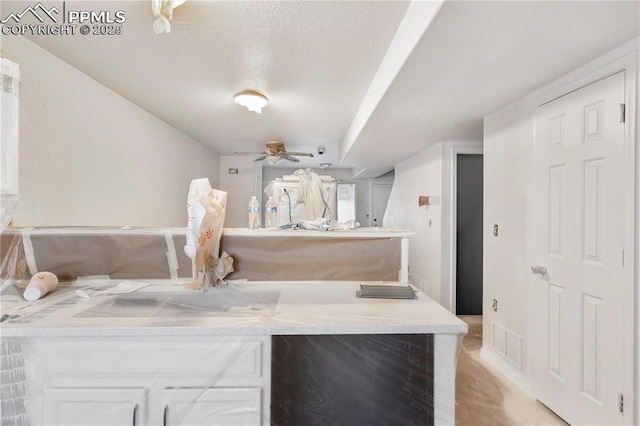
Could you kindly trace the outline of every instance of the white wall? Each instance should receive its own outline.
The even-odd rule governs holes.
[[[534,127],[532,101],[522,100],[484,119],[484,181],[483,312],[483,340],[485,348],[491,346],[491,329],[493,320],[522,338],[522,363],[524,376],[529,376],[531,367],[528,357],[529,344],[528,335],[529,287],[528,224],[532,223],[532,211],[535,207],[529,189],[533,175]],[[493,236],[493,225],[498,224],[499,234],[497,238]],[[498,300],[498,311],[494,312],[492,308],[493,299]]]
[[[14,219],[14,225],[79,225],[138,226],[155,227],[186,226],[186,198],[190,181],[194,178],[207,177],[217,186],[219,161],[215,153],[21,36],[2,37],[2,50],[7,57],[20,64],[22,73],[20,100],[20,152],[19,169],[20,200]]]
[[[230,228],[246,228],[248,225],[248,204],[252,196],[256,195],[260,201],[262,199],[256,191],[256,175],[263,173],[268,169],[264,168],[262,172],[256,169],[256,163],[253,162],[254,158],[250,156],[232,156],[220,156],[220,189],[227,192],[227,210],[225,218],[225,227]],[[238,169],[238,174],[229,174],[229,169],[234,169]],[[263,202],[261,206],[263,209]]]
[[[410,242],[410,257],[409,262],[411,282],[424,291],[432,298],[449,310],[455,309],[450,304],[453,260],[452,235],[455,239],[455,231],[451,222],[453,203],[452,199],[453,165],[457,153],[482,153],[482,142],[445,141],[437,144],[395,166],[395,180],[384,220],[384,226],[404,228],[414,231],[416,235]],[[429,196],[431,205],[418,207],[418,199],[420,195]]]
[[[384,227],[397,227],[411,230],[415,232],[416,236],[410,240],[409,258],[410,276],[410,281],[439,303],[441,296],[441,240],[442,236],[441,219],[441,205],[439,201],[441,197],[442,171],[442,144],[438,144],[398,164],[395,168],[395,179],[384,219]],[[428,206],[418,207],[418,197],[421,195],[436,197],[436,203]]]

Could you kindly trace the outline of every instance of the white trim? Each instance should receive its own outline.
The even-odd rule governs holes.
[[[531,97],[539,102],[538,105],[549,101],[606,76],[602,70],[611,68],[621,70],[625,68],[619,68],[623,58],[633,55],[639,50],[640,38],[636,38],[628,42],[575,70],[533,93]]]
[[[638,406],[640,398],[640,389],[638,379],[640,372],[640,353],[638,347],[640,336],[640,325],[635,324],[640,312],[640,306],[636,298],[638,293],[637,261],[638,245],[637,203],[639,199],[637,193],[639,187],[636,180],[640,161],[638,156],[637,141],[637,119],[636,115],[637,107],[638,52],[636,51],[622,59],[625,63],[625,100],[626,104],[625,149],[625,158],[627,162],[624,167],[627,172],[626,180],[627,221],[627,239],[625,245],[625,260],[626,276],[624,294],[626,317],[624,327],[625,356],[624,363],[626,372],[633,373],[625,375],[624,393],[631,398],[626,398],[625,404],[629,409],[625,417],[629,424],[638,424],[640,420],[640,407]]]
[[[506,376],[510,381],[516,385],[528,395],[535,400],[535,395],[530,383],[522,374],[523,373],[513,366],[508,359],[499,354],[490,348],[483,346],[480,351],[481,356],[486,362]]]
[[[483,142],[443,142],[442,147],[442,236],[441,273],[441,304],[451,312],[455,314],[456,308],[456,256],[457,244],[456,240],[457,176],[457,155],[462,154],[483,154]]]
[[[636,255],[637,238],[636,233],[636,174],[640,158],[636,158],[636,129],[637,63],[638,59],[636,39],[584,66],[535,93],[532,97],[535,102],[533,117],[535,121],[536,107],[570,93],[621,71],[625,71],[625,99],[627,113],[625,131],[625,193],[626,211],[627,211],[625,251],[625,262],[626,276],[624,285],[625,317],[623,328],[624,361],[623,382],[623,392],[625,396],[625,424],[638,424],[639,419],[638,408],[638,400],[640,393],[638,386],[639,363],[638,358],[638,330],[640,326],[636,322],[638,310],[636,266],[638,262]],[[535,265],[535,238],[529,238],[529,252]],[[533,332],[533,318],[531,313],[528,317],[528,331]],[[534,348],[530,343],[527,357],[532,360]],[[533,311],[533,297],[528,302],[529,312]],[[529,283],[531,289],[535,284],[531,277]],[[635,46],[636,51],[630,50],[630,46]],[[530,332],[530,341],[533,336]]]

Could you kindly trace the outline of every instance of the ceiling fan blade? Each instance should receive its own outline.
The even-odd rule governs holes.
[[[300,162],[300,160],[289,155],[285,154],[284,153],[281,157],[290,161],[295,162]]]
[[[266,159],[266,155],[262,155],[262,156],[253,160],[253,162],[256,162],[261,161]]]
[[[266,153],[264,152],[235,152],[232,154],[237,155],[266,155]]]
[[[288,152],[288,151],[284,153],[291,156],[304,156],[313,157],[315,156],[311,153],[293,152]]]

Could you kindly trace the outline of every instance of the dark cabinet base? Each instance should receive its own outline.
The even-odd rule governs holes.
[[[271,424],[275,426],[326,425],[432,425],[434,421],[433,386],[433,335],[303,335],[297,336],[272,336],[272,347]]]

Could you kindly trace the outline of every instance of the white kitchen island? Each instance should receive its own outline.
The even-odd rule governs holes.
[[[26,389],[24,400],[31,424],[99,425],[106,424],[166,425],[215,424],[299,424],[301,420],[325,419],[336,424],[353,423],[354,419],[405,420],[405,424],[455,424],[455,369],[459,338],[467,332],[467,325],[419,291],[414,300],[360,299],[355,296],[361,282],[246,282],[201,292],[184,289],[182,281],[159,280],[133,294],[82,299],[74,293],[80,282],[65,285],[36,303],[23,302],[3,311],[2,341],[10,344],[17,360],[23,358]],[[326,408],[349,404],[328,417]],[[20,372],[19,361],[14,371]]]

